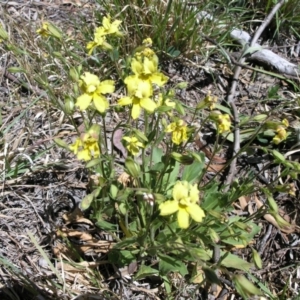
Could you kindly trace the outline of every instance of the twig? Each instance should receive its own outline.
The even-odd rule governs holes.
[[[270,223],[270,225],[268,227],[267,231],[265,235],[261,241],[259,246],[258,253],[261,255],[263,252],[264,251],[264,247],[271,234],[273,227]]]
[[[225,183],[226,186],[224,191],[228,190],[233,180],[235,174],[236,168],[237,155],[240,149],[240,130],[238,125],[239,123],[239,119],[237,109],[234,101],[237,85],[242,68],[239,64],[235,69],[230,90],[228,94],[227,101],[233,110],[234,124],[235,125],[234,134],[233,158]],[[254,35],[253,39],[251,40],[250,47],[254,46],[257,41],[264,30],[271,21],[273,17],[280,8],[284,3],[286,1],[282,0],[275,5],[269,14],[258,29]],[[242,56],[237,63],[244,64],[245,62],[245,57]]]
[[[235,69],[234,74],[232,80],[232,84],[228,94],[227,101],[231,108],[233,112],[234,122],[234,138],[233,153],[233,157],[225,183],[226,186],[223,192],[227,192],[232,183],[236,170],[237,155],[240,150],[240,140],[239,117],[237,110],[234,99],[236,91],[237,85],[242,68],[239,64]],[[258,29],[254,35],[253,39],[251,40],[250,47],[254,45],[259,38],[263,31],[270,22],[275,14],[284,3],[286,1],[282,0],[275,5],[269,14]],[[219,246],[215,246],[213,256],[214,258],[220,257],[220,250]],[[238,62],[241,65],[245,63],[245,58],[242,54]],[[218,270],[216,268],[216,274],[219,278]],[[213,284],[212,289],[216,288]],[[214,263],[218,263],[215,260]]]

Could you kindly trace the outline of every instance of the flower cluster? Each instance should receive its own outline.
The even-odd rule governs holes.
[[[77,99],[76,106],[78,106],[80,110],[85,110],[93,100],[93,102],[96,108],[100,113],[104,113],[109,106],[107,98],[102,94],[113,93],[115,88],[113,80],[106,80],[101,82],[97,76],[92,74],[86,71],[80,78],[79,85],[83,93]]]
[[[88,54],[91,55],[93,51],[96,47],[99,47],[105,50],[111,50],[113,47],[107,42],[106,38],[108,35],[119,36],[119,37],[123,35],[120,31],[119,28],[121,21],[117,20],[111,23],[111,19],[109,16],[103,18],[102,25],[95,30],[94,37],[93,41],[89,42],[87,45]]]
[[[184,229],[188,228],[189,224],[189,216],[196,222],[201,222],[205,215],[204,211],[201,208],[198,204],[199,198],[199,191],[196,184],[192,185],[186,181],[178,181],[175,185],[173,189],[173,200],[168,200],[164,202],[159,205],[160,215],[164,216],[172,214],[177,212],[177,218],[179,227]]]
[[[82,136],[76,139],[76,140],[69,148],[77,157],[80,160],[90,161],[92,158],[96,158],[100,157],[100,150],[98,142],[100,132],[100,128],[99,125],[93,125],[89,130],[88,132],[81,135]]]
[[[127,88],[127,92],[128,96],[119,99],[118,104],[122,106],[132,105],[131,115],[133,119],[137,119],[139,116],[143,107],[148,113],[153,113],[157,106],[153,99],[153,84],[161,87],[166,84],[168,79],[165,75],[158,71],[158,58],[154,51],[147,46],[152,44],[151,38],[150,40],[149,38],[143,41],[143,46],[135,52],[134,56],[131,61],[131,70],[133,74],[126,77],[124,81]]]

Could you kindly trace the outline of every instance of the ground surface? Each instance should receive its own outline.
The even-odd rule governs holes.
[[[8,260],[35,284],[33,290],[37,291],[35,298],[13,280],[12,272],[3,267],[1,269],[1,299],[24,299],[72,299],[63,291],[58,292],[43,289],[45,282],[51,282],[53,275],[46,262],[28,235],[29,230],[49,257],[64,257],[64,240],[58,237],[58,228],[65,231],[66,236],[75,243],[87,259],[101,257],[101,250],[110,246],[106,236],[82,215],[81,221],[72,219],[72,215],[66,216],[67,212],[73,211],[75,205],[86,193],[87,177],[82,165],[74,159],[72,155],[55,147],[50,148],[54,136],[63,136],[70,131],[58,112],[47,105],[44,100],[39,108],[31,102],[32,93],[23,88],[5,73],[0,71],[0,104],[2,111],[2,131],[8,123],[11,129],[0,136],[4,151],[0,153],[3,167],[6,162],[3,157],[8,157],[11,163],[15,161],[24,162],[17,178],[7,179],[8,174],[2,174],[3,178],[0,197],[0,258]],[[296,227],[287,232],[280,231],[265,219],[258,220],[262,228],[254,243],[262,256],[264,268],[254,273],[259,279],[272,283],[270,289],[279,293],[287,284],[289,292],[288,297],[294,296],[298,293],[300,249],[299,231]],[[193,106],[206,95],[209,90],[221,100],[225,99],[232,72],[225,66],[220,64],[217,57],[211,57],[204,62],[205,68],[196,61],[179,60],[165,65],[164,71],[174,83],[184,81],[189,82],[189,87],[178,94],[178,98],[187,106]],[[77,14],[82,18],[92,18],[92,11],[97,5],[91,1],[26,1],[4,1],[3,7],[11,18],[11,25],[32,26],[44,19],[55,22],[58,26],[72,30],[72,18]],[[255,111],[263,111],[275,109],[278,101],[266,104],[263,100],[272,86],[278,86],[278,96],[289,99],[294,107],[295,95],[291,87],[283,81],[270,76],[256,73],[250,70],[243,70],[237,92],[237,105],[240,113],[250,115]],[[103,281],[99,286],[99,290],[107,289],[107,299],[160,299],[160,283],[144,283],[134,284],[126,277]],[[82,273],[64,269],[63,263],[58,263],[57,268],[71,287],[74,295],[96,293],[98,289],[89,287],[89,274]],[[239,176],[244,176],[246,171],[257,172],[269,163],[269,158],[254,149],[252,153],[244,153],[238,161]],[[299,195],[297,190],[295,198],[278,193],[276,200],[283,213],[292,224],[299,224]],[[255,209],[257,202],[250,198],[241,200],[237,205],[237,214]],[[278,174],[278,170],[270,166],[257,179],[257,185],[270,181]],[[207,178],[226,162],[228,153],[225,146],[223,154],[215,158],[216,163],[212,165],[208,171]],[[292,55],[288,47],[278,48],[274,46],[273,50],[281,54],[291,61],[299,64],[300,60],[297,53]],[[205,137],[207,146],[195,144],[195,149],[202,151],[210,158],[213,135],[208,132]],[[0,66],[2,71],[16,64],[9,54],[2,52],[0,56]],[[80,242],[93,236],[94,246],[81,247]],[[105,299],[101,296],[83,296],[75,299]],[[285,116],[291,122],[298,120],[286,110]],[[239,254],[250,258],[247,250],[237,250]],[[5,10],[0,10],[0,21],[6,21],[10,19],[2,15]],[[205,299],[198,290],[195,294],[195,299]],[[104,278],[114,273],[110,270],[103,273]],[[295,189],[298,190],[299,182],[294,180]],[[183,292],[179,299],[188,299]],[[282,112],[278,110],[278,117],[282,119]],[[245,209],[244,204],[250,204]],[[35,156],[36,152],[42,155]],[[19,101],[19,106],[14,105]]]

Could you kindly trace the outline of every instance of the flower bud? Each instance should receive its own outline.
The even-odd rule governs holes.
[[[253,247],[252,249],[252,254],[253,260],[255,264],[258,269],[262,269],[262,261],[259,254],[258,253]]]

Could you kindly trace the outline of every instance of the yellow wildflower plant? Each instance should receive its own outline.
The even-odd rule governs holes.
[[[46,37],[50,36],[49,27],[49,23],[47,22],[43,22],[42,27],[35,32],[41,36],[46,38]]]
[[[106,36],[108,35],[119,36],[123,36],[122,32],[119,29],[121,22],[120,20],[115,20],[115,21],[111,23],[111,19],[108,15],[108,17],[104,17],[102,23],[103,26],[98,27],[95,31],[94,35],[94,39],[88,43],[86,49],[90,51],[88,51],[88,55],[92,55],[91,54],[96,47],[101,47],[99,48],[106,50],[110,50],[114,48],[106,41]]]
[[[136,120],[139,116],[143,107],[148,113],[153,113],[156,108],[156,104],[151,98],[153,91],[151,83],[147,80],[143,80],[137,76],[133,75],[126,77],[124,81],[127,87],[128,96],[122,98],[118,100],[118,105],[124,106],[128,105],[132,105],[131,117]]]
[[[170,133],[172,133],[172,142],[177,145],[179,145],[184,142],[187,141],[188,137],[187,136],[187,126],[183,120],[178,120],[178,121],[170,123],[165,130],[165,132]]]
[[[126,147],[129,152],[134,156],[138,155],[140,150],[140,148],[144,148],[143,142],[142,144],[135,136],[131,136],[131,137],[126,136],[122,139],[126,141],[127,145]]]
[[[92,159],[92,158],[96,158],[100,157],[100,150],[98,142],[99,135],[100,133],[100,129],[99,125],[94,124],[87,133],[81,135],[81,137],[77,138],[73,144],[69,146],[69,149],[76,155],[79,160],[83,160],[88,161]]]
[[[205,214],[201,207],[198,205],[199,197],[199,191],[196,184],[192,185],[186,181],[178,181],[174,186],[172,194],[173,196],[173,200],[168,200],[164,202],[159,205],[160,215],[165,216],[170,215],[177,212],[177,218],[178,224],[180,228],[185,229],[189,227],[189,223],[190,217],[195,221],[199,223],[201,222],[205,216]]]
[[[92,100],[97,110],[101,113],[105,112],[109,105],[107,98],[102,94],[112,93],[115,89],[114,80],[107,80],[100,82],[99,78],[95,75],[88,72],[86,72],[80,77],[79,86],[84,93],[77,98],[76,106],[78,106],[80,110],[84,110],[91,104]]]

